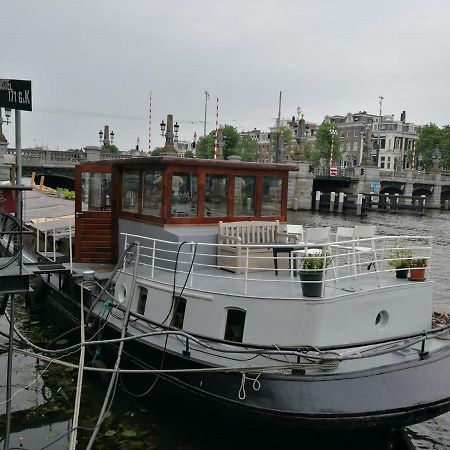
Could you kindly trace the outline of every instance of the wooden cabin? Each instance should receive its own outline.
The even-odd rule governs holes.
[[[113,263],[117,260],[121,245],[120,234],[124,232],[143,236],[156,235],[164,239],[176,241],[195,234],[217,243],[218,222],[251,221],[275,221],[286,222],[287,206],[288,172],[297,169],[297,165],[256,163],[181,158],[168,156],[161,156],[86,163],[76,167],[75,176],[76,199],[75,204],[76,218],[75,261],[82,262]]]

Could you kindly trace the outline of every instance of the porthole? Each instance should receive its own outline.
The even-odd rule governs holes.
[[[387,325],[389,317],[387,311],[383,310],[378,313],[375,319],[375,326],[378,328],[383,328]]]
[[[122,284],[118,290],[118,299],[120,303],[122,303],[126,300],[127,296],[127,289],[125,284]]]

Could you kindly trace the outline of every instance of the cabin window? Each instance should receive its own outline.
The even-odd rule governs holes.
[[[186,306],[186,299],[185,299],[181,297],[176,297],[175,299],[174,310],[172,320],[172,326],[179,329],[183,329],[183,325],[184,321]]]
[[[139,175],[138,171],[123,171],[122,188],[122,211],[137,213],[139,209],[138,206],[139,179]]]
[[[218,217],[222,217],[227,216],[227,198],[229,182],[229,177],[225,175],[207,174],[205,182],[205,216]]]
[[[235,176],[234,197],[234,216],[238,217],[243,216],[255,216],[256,181],[256,177],[248,176]]]
[[[111,173],[101,173],[83,172],[81,177],[82,187],[82,211],[111,211]]]
[[[161,180],[162,182],[162,173],[159,171],[145,171],[143,175],[143,214],[155,216],[160,217],[161,213],[162,193]]]
[[[139,314],[144,315],[147,300],[148,292],[147,288],[140,286],[139,289],[139,294],[138,299],[137,308],[136,312]]]
[[[263,189],[261,201],[261,216],[278,216],[281,214],[282,192],[282,177],[264,176],[263,179]]]
[[[172,211],[171,213],[172,217],[197,217],[198,192],[198,178],[196,173],[174,173],[172,176]]]
[[[227,340],[237,342],[242,342],[243,340],[244,327],[245,323],[246,312],[242,310],[238,309],[234,309],[230,308],[227,312],[227,320],[226,322],[224,339]]]

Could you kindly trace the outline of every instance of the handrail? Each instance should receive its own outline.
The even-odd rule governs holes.
[[[213,282],[201,284],[206,280],[228,279],[227,293],[234,295],[254,296],[261,298],[301,298],[297,266],[300,261],[292,259],[292,255],[304,260],[309,258],[322,259],[327,271],[323,271],[324,287],[321,297],[328,298],[325,286],[342,287],[333,293],[334,298],[352,293],[349,287],[357,282],[359,292],[399,285],[394,276],[396,269],[396,261],[402,260],[402,270],[409,270],[419,258],[426,266],[427,278],[430,279],[432,236],[396,236],[388,235],[369,238],[351,239],[320,244],[289,243],[235,244],[197,243],[196,257],[192,262],[192,251],[186,250],[179,251],[179,262],[177,273],[188,274],[188,268],[192,264],[189,286],[194,290],[199,289],[211,293],[223,293]],[[141,242],[141,255],[139,263],[146,279],[164,281],[164,274],[174,273],[173,263],[180,243],[162,239],[156,239],[135,234],[122,233],[125,243],[135,239]],[[274,249],[285,249],[289,255],[279,261],[289,262],[289,267],[278,268],[280,275],[275,275],[274,264]],[[273,297],[260,288],[265,284],[277,282],[277,297]],[[220,254],[221,263],[218,262],[219,249],[236,248],[236,254]],[[404,258],[399,256],[403,250],[410,252]],[[313,248],[317,255],[307,254]],[[367,284],[367,280],[375,280]]]

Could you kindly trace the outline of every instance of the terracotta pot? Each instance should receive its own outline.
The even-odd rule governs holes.
[[[422,267],[418,268],[412,268],[408,269],[410,270],[409,280],[414,281],[425,281],[425,267]]]

